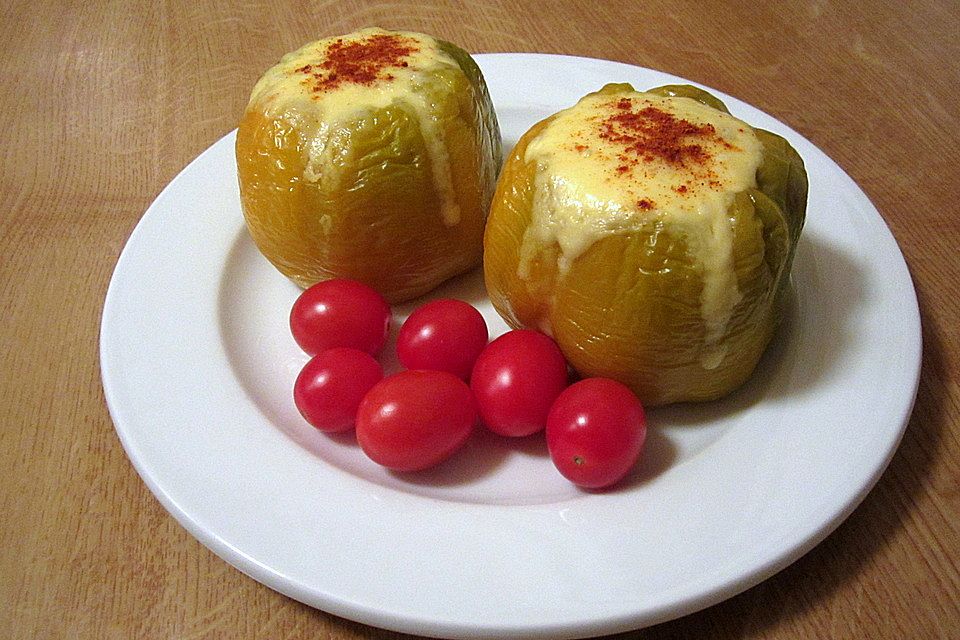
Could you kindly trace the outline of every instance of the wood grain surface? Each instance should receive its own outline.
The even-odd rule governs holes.
[[[0,468],[0,638],[406,638],[329,615],[272,592],[229,566],[186,533],[152,496],[125,456],[105,406],[98,363],[98,330],[104,296],[121,248],[150,201],[186,163],[236,125],[253,83],[281,54],[309,40],[373,24],[436,33],[474,52],[538,51],[615,59],[677,74],[728,92],[791,125],[837,161],[866,191],[898,239],[915,280],[923,320],[923,369],[916,406],[901,446],[883,477],[854,514],[820,545],[787,569],[742,594],[702,612],[620,637],[655,638],[960,638],[960,491],[960,313],[960,179],[960,6],[939,0],[842,2],[580,2],[576,0],[437,2],[378,1],[118,2],[6,0],[0,10]]]

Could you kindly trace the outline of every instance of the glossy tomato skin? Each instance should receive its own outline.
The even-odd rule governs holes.
[[[292,307],[289,322],[291,331],[298,345],[309,355],[315,355],[327,349],[339,347],[352,347],[376,356],[381,351],[387,339],[391,315],[390,306],[380,294],[368,286],[356,281],[344,279],[334,279],[319,282],[302,292]]]
[[[514,330],[506,333],[489,343],[477,359],[471,375],[471,385],[483,425],[501,435],[519,437],[533,434],[544,429],[551,404],[566,386],[568,381],[567,364],[559,348],[550,337],[532,330]]]
[[[345,431],[354,427],[357,411],[362,399],[371,388],[383,378],[383,370],[380,364],[366,352],[351,348],[333,348],[322,352],[311,359],[300,372],[294,385],[294,397],[295,403],[302,416],[317,429],[327,432]]]
[[[488,342],[488,329],[482,314],[470,304],[456,299],[439,299],[428,302],[416,309],[406,320],[399,331],[397,341],[397,353],[400,363],[408,369],[421,369],[447,371],[465,380],[469,378],[474,362]]]
[[[634,465],[642,452],[646,436],[646,419],[644,409],[635,394],[623,384],[607,378],[589,378],[570,385],[556,400],[547,418],[546,437],[549,451],[555,466],[568,480],[583,488],[598,489],[610,486],[624,477]]]
[[[417,471],[434,466],[447,459],[463,445],[470,436],[477,419],[476,409],[469,387],[455,375],[443,371],[408,370],[387,377],[372,388],[362,400],[357,415],[356,432],[358,443],[366,455],[379,464],[395,471]]]

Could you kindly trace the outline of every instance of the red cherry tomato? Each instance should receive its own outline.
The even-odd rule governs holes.
[[[560,349],[552,339],[541,333],[530,330],[514,330],[502,335],[487,345],[476,361],[471,377],[471,385],[482,422],[495,433],[508,436],[526,436],[544,429],[551,405],[567,384],[567,365]]]
[[[646,436],[646,420],[642,405],[633,392],[623,384],[606,378],[589,378],[573,384],[560,394],[550,411],[546,427],[546,438],[551,458],[561,474],[578,486],[595,489],[609,486],[621,479],[632,468],[642,451]]]
[[[379,464],[397,471],[417,471],[436,465],[449,457],[466,442],[476,421],[476,411],[470,390],[462,380],[450,373],[438,371],[408,370],[389,376],[373,387],[361,402],[357,416],[356,431],[358,443],[367,456]]]
[[[315,355],[327,349],[338,347],[352,347],[376,356],[381,351],[387,339],[391,314],[390,306],[380,294],[368,286],[356,281],[343,279],[335,279],[320,282],[305,290],[294,303],[290,316],[290,329],[297,343],[308,355]]]
[[[358,407],[366,393],[383,378],[383,370],[380,364],[366,352],[351,348],[336,348],[326,350],[312,358],[300,372],[294,386],[294,400],[299,411],[308,422],[321,431],[332,432],[348,430],[354,426]]]
[[[415,310],[402,325],[397,338],[397,352],[400,363],[408,369],[421,369],[446,371],[466,380],[470,375],[474,362],[487,343],[488,331],[484,318],[478,310],[466,302],[452,299],[439,299],[427,303]]]

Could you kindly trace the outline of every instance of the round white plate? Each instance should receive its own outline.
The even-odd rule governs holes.
[[[810,142],[766,114],[716,91],[736,116],[786,136],[806,161],[811,185],[807,223],[796,257],[790,314],[750,383],[723,402],[651,411],[648,450],[636,470],[616,491],[589,494],[572,487],[553,469],[541,437],[510,441],[478,431],[465,450],[435,470],[408,477],[387,472],[364,457],[351,435],[332,437],[316,432],[301,419],[292,403],[291,386],[305,359],[288,333],[287,313],[299,291],[261,258],[245,231],[239,204],[232,132],[186,167],[146,211],[119,259],[104,305],[101,333],[101,367],[107,402],[122,444],[145,482],[178,521],[224,560],[271,588],[336,615],[393,630],[444,637],[575,637],[617,632],[675,618],[725,599],[772,575],[810,549],[847,517],[876,481],[899,443],[915,397],[920,361],[920,326],[915,294],[902,254],[878,213],[852,179]],[[507,151],[530,125],[609,81],[628,81],[641,88],[684,81],[662,73],[608,61],[534,54],[477,55],[498,111]],[[494,335],[507,329],[487,302],[479,271],[447,284],[433,295],[466,299],[482,309]],[[396,326],[414,305],[396,309]]]

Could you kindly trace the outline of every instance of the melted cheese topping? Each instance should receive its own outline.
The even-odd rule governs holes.
[[[427,149],[435,187],[441,202],[441,214],[445,225],[452,226],[459,222],[460,212],[456,201],[449,158],[431,100],[422,88],[437,69],[459,69],[457,62],[442,50],[434,39],[424,34],[367,28],[344,36],[329,38],[314,42],[286,55],[262,76],[253,89],[248,108],[260,110],[269,118],[288,122],[301,133],[307,155],[304,180],[331,186],[339,182],[339,169],[344,166],[343,158],[336,157],[348,152],[348,145],[333,142],[349,136],[348,124],[371,111],[397,105],[416,117]]]
[[[519,275],[527,278],[531,260],[541,247],[556,243],[559,247],[558,269],[562,278],[572,262],[598,240],[609,235],[633,231],[652,219],[685,239],[691,255],[702,270],[703,286],[700,304],[706,335],[700,363],[707,369],[718,367],[725,354],[721,341],[740,297],[733,260],[733,228],[728,212],[736,193],[756,185],[756,172],[762,159],[762,145],[752,129],[740,120],[688,98],[627,91],[589,94],[574,106],[557,114],[527,146],[524,160],[537,166],[532,222],[523,239]]]

